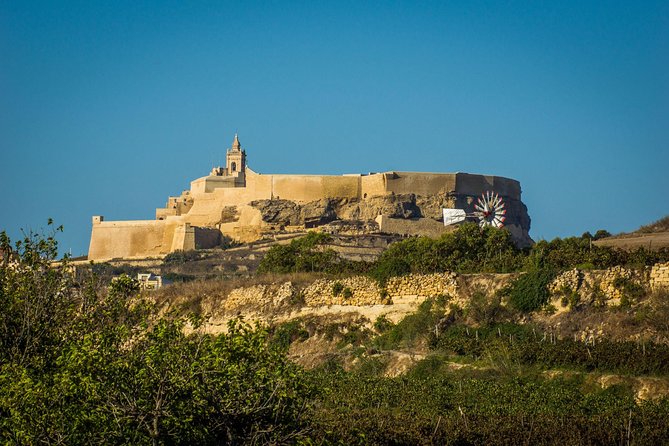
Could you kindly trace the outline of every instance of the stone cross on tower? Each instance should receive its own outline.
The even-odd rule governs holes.
[[[245,171],[246,155],[240,144],[237,133],[235,135],[234,140],[231,148],[227,150],[226,159],[226,170],[228,175],[235,175],[235,173],[241,172],[243,173]]]

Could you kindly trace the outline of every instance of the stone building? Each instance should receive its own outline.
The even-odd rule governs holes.
[[[227,150],[225,167],[215,167],[208,175],[191,181],[190,188],[177,197],[169,197],[166,206],[156,210],[156,219],[143,221],[105,221],[102,216],[93,216],[93,226],[88,258],[94,260],[161,256],[173,251],[216,247],[224,236],[240,241],[252,241],[273,233],[348,222],[363,223],[367,231],[423,235],[436,235],[449,229],[442,224],[442,208],[458,208],[473,213],[476,198],[489,191],[495,192],[503,198],[507,211],[505,224],[519,245],[526,246],[532,242],[529,236],[530,222],[526,206],[522,203],[520,182],[496,176],[461,173],[430,173],[393,171],[380,173],[336,175],[294,175],[257,173],[246,165],[246,154],[236,134],[231,148]]]

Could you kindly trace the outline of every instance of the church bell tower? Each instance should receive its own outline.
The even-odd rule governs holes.
[[[237,175],[245,172],[246,164],[246,155],[240,144],[237,134],[235,134],[233,143],[231,148],[227,150],[226,157],[226,171],[227,175]]]

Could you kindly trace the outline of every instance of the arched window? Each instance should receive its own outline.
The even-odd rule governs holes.
[[[233,172],[236,171],[236,162],[232,162],[231,165],[231,169]]]

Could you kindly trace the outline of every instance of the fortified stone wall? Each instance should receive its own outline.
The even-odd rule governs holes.
[[[472,214],[477,197],[488,191],[494,191],[502,196],[507,205],[506,224],[520,247],[533,243],[529,237],[530,221],[526,208],[520,200],[520,184],[515,180],[499,177],[457,173],[386,172],[364,175],[271,175],[258,174],[245,165],[245,154],[236,136],[232,148],[228,151],[227,168],[214,168],[210,175],[194,180],[189,191],[185,191],[178,197],[170,197],[165,208],[156,209],[156,221],[102,222],[93,226],[88,259],[102,260],[118,257],[153,256],[162,255],[178,249],[190,249],[211,244],[215,238],[205,231],[194,231],[195,235],[181,236],[187,225],[193,228],[213,229],[238,241],[253,241],[291,225],[310,227],[326,224],[334,220],[354,220],[372,224],[379,215],[383,216],[381,231],[415,235],[438,235],[446,230],[441,224],[441,208],[454,206]],[[253,204],[265,201],[289,202],[298,213],[288,218],[277,219],[266,212],[268,206]],[[232,158],[239,170],[232,169]],[[203,241],[197,244],[198,233]],[[407,221],[393,221],[396,217]]]
[[[195,248],[195,242],[194,229],[178,217],[164,220],[134,221],[116,221],[106,222],[100,217],[94,217],[91,241],[89,249],[89,259],[104,259],[161,256],[178,249],[186,250]]]
[[[412,220],[397,218],[390,218],[380,214],[375,220],[379,226],[379,230],[384,233],[388,233],[406,235],[416,235],[427,236],[435,238],[446,232],[454,230],[453,227],[444,226],[441,222],[428,218],[420,218]]]

